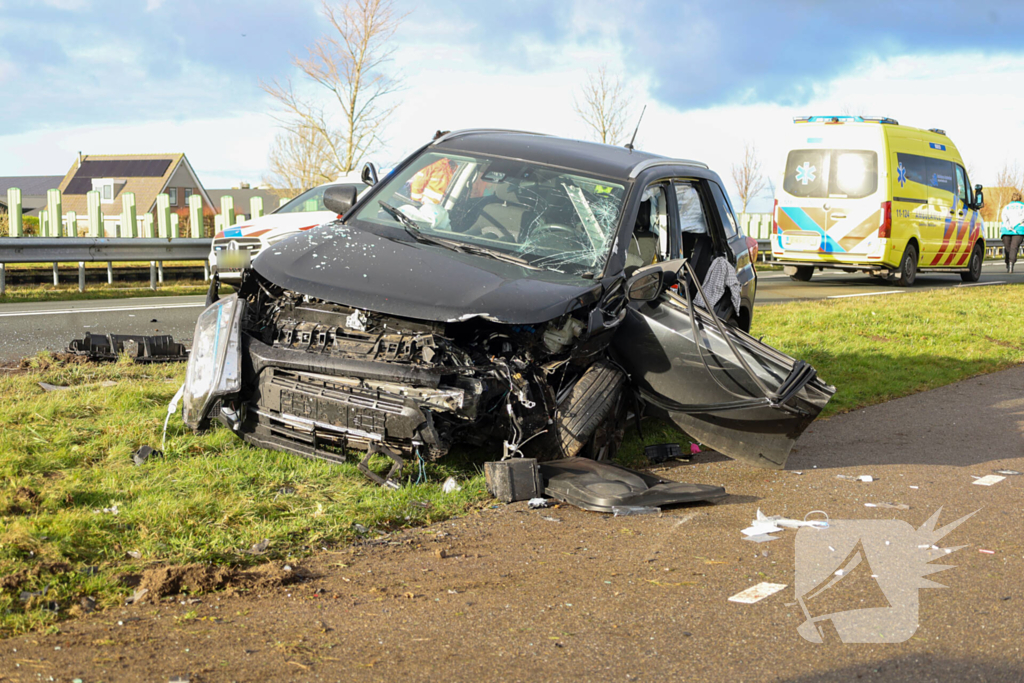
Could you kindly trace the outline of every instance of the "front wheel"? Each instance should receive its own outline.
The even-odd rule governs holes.
[[[976,282],[980,279],[984,257],[984,252],[980,242],[978,242],[972,251],[970,259],[968,263],[968,271],[960,273],[961,277],[964,282]]]
[[[915,246],[912,244],[907,246],[900,263],[898,274],[895,281],[896,286],[907,287],[912,286],[916,279],[918,260],[918,254]]]

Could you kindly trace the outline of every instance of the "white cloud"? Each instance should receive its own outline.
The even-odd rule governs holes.
[[[902,57],[866,62],[839,78],[817,84],[812,102],[796,108],[772,104],[745,104],[681,111],[653,100],[649,81],[634,78],[630,129],[644,104],[649,105],[639,132],[637,148],[655,153],[704,161],[720,174],[735,198],[730,175],[730,165],[741,157],[745,140],[756,143],[765,169],[777,185],[795,115],[841,113],[844,106],[861,113],[893,116],[904,125],[945,128],[974,174],[972,181],[990,185],[1003,162],[1017,157],[1013,144],[1024,136],[1024,92],[1012,85],[1024,81],[1024,63],[1007,55],[959,54]],[[388,129],[389,144],[371,157],[381,163],[395,162],[430,139],[435,131],[473,127],[494,127],[530,130],[577,138],[587,137],[587,130],[572,111],[573,92],[585,78],[587,69],[605,62],[614,70],[624,64],[619,46],[613,43],[576,43],[571,35],[561,48],[544,51],[546,67],[529,73],[500,64],[482,62],[476,54],[458,47],[459,41],[407,43],[396,53],[396,65],[406,76],[406,89],[400,94],[401,104]],[[229,187],[241,180],[257,183],[265,172],[267,153],[275,131],[266,100],[250,113],[176,121],[159,121],[113,126],[84,126],[36,131],[0,137],[0,175],[63,174],[78,151],[108,153],[185,151],[206,187]],[[770,200],[767,192],[750,210],[769,210]],[[581,30],[591,30],[581,19]]]

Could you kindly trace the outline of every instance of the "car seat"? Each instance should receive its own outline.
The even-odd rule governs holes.
[[[468,234],[496,239],[518,241],[525,228],[535,217],[533,211],[519,200],[512,187],[506,184],[496,186],[494,193],[471,201],[475,203],[468,211],[462,224],[469,227],[464,231]]]
[[[637,268],[654,263],[657,255],[658,235],[651,230],[651,210],[652,202],[648,200],[641,203],[638,212],[626,254],[626,274],[631,275]]]

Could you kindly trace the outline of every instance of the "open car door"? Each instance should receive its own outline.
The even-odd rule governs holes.
[[[613,341],[614,356],[630,376],[633,385],[652,412],[670,420],[696,440],[728,456],[762,468],[782,469],[795,442],[828,402],[836,389],[820,380],[812,367],[760,342],[736,327],[725,325],[713,315],[672,291],[667,289],[651,302],[629,302],[625,318]]]

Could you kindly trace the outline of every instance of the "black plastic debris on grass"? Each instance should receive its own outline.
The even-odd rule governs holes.
[[[92,360],[116,360],[120,354],[124,353],[136,363],[184,361],[188,359],[188,351],[184,345],[174,341],[172,335],[131,335],[86,333],[85,337],[71,341],[68,348],[69,352],[81,356],[85,356]]]
[[[646,456],[650,463],[655,464],[659,464],[671,459],[678,459],[689,460],[692,456],[683,452],[679,443],[665,443],[646,446],[644,450]]]
[[[133,453],[133,460],[136,466],[143,465],[152,457],[158,457],[162,456],[162,452],[147,445],[143,445]]]

